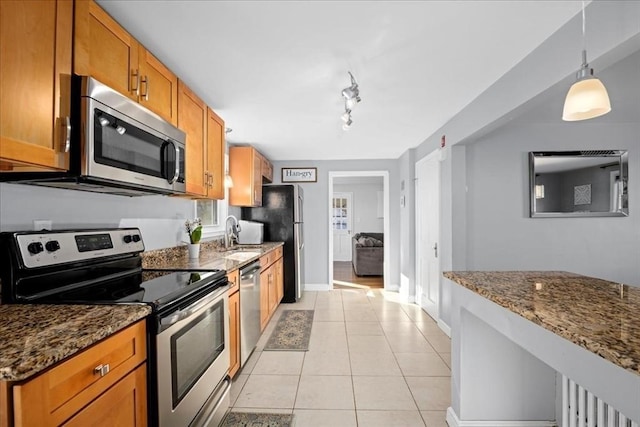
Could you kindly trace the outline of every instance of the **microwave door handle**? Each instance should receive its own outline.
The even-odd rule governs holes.
[[[180,166],[180,162],[179,155],[180,157],[179,147],[171,140],[166,140],[166,145],[170,144],[174,148],[175,152],[175,168],[173,177],[169,178],[167,178],[169,184],[173,184],[178,178],[179,176]]]
[[[179,177],[180,167],[180,153],[179,148],[176,144],[172,142],[174,146],[176,155],[175,166],[174,176],[170,183],[174,183]]]

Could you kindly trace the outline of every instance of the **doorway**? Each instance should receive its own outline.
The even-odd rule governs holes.
[[[388,171],[329,171],[329,198],[328,202],[329,210],[329,246],[328,251],[329,289],[333,289],[335,284],[342,286],[350,286],[363,288],[374,287],[380,287],[389,288],[389,245],[382,243],[382,275],[356,275],[352,267],[353,255],[353,243],[352,239],[357,233],[370,232],[376,232],[382,235],[383,241],[388,238],[389,228],[389,199],[388,195],[389,177]],[[361,191],[366,192],[366,200],[363,202]]]
[[[416,284],[416,303],[422,307],[434,320],[438,321],[439,314],[440,279],[441,271],[439,255],[440,231],[440,169],[439,152],[435,151],[416,163],[415,196],[416,240],[415,258]]]

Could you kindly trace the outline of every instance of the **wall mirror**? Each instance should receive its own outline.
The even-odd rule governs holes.
[[[595,150],[593,151],[549,151],[529,153],[530,192],[530,217],[574,217],[597,216],[628,216],[628,153],[623,150]]]

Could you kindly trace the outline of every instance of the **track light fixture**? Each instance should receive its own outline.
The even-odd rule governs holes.
[[[589,119],[601,116],[611,111],[611,107],[609,97],[606,89],[602,82],[593,75],[593,69],[589,67],[587,60],[586,45],[586,33],[585,4],[582,0],[582,35],[583,39],[582,62],[581,67],[576,76],[576,82],[572,85],[567,94],[564,105],[562,119],[565,121],[576,121]]]
[[[343,126],[343,130],[349,130],[353,122],[351,116],[351,111],[361,100],[359,93],[359,87],[352,73],[349,71],[348,73],[350,77],[351,83],[349,87],[343,89],[341,93],[345,101],[345,113],[341,117],[344,122]]]

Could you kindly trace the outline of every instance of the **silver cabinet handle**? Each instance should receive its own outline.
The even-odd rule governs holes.
[[[137,69],[131,71],[131,92],[134,92],[138,97],[140,94],[140,78],[138,70]],[[134,89],[133,84],[134,80],[136,84],[136,86]]]
[[[149,85],[148,76],[143,76],[142,78],[141,76],[141,80],[140,87],[143,82],[145,85],[145,93],[142,95],[145,99],[147,102],[149,99]]]
[[[65,152],[69,152],[70,151],[71,131],[71,125],[70,118],[71,117],[67,116],[65,118],[66,122],[66,126],[65,147]]]
[[[110,365],[108,364],[101,364],[94,368],[94,372],[95,374],[99,374],[102,378],[110,372]]]
[[[436,259],[438,256],[438,247],[437,242],[436,242],[433,248],[434,250],[434,255]]]

